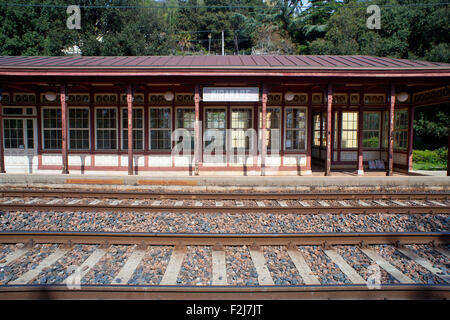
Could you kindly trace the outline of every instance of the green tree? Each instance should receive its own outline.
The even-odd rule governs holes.
[[[228,55],[243,51],[247,53],[251,53],[252,35],[258,23],[257,12],[262,10],[255,8],[243,8],[243,6],[249,6],[260,7],[265,5],[261,0],[235,0],[231,1],[217,0],[205,0],[202,5],[211,7],[209,8],[200,7],[198,8],[184,8],[185,6],[194,7],[198,4],[197,0],[179,0],[178,4],[180,8],[178,11],[176,29],[179,32],[190,32],[192,36],[192,42],[196,52],[207,52],[209,48],[209,40],[208,35],[211,34],[211,52],[221,54],[221,33],[224,29],[225,47],[225,51]],[[181,51],[180,54],[184,54],[187,52]]]
[[[416,1],[406,0],[386,0],[361,2],[354,0],[349,0],[332,12],[325,25],[321,19],[321,26],[325,26],[326,34],[322,36],[316,32],[317,38],[309,42],[305,50],[313,54],[360,54],[401,58],[408,59],[428,59],[434,61],[449,62],[450,55],[448,37],[449,29],[448,22],[449,10],[448,5],[439,5],[439,0],[432,0],[427,2],[428,6],[416,6]],[[378,4],[381,8],[381,30],[371,30],[366,27],[367,16],[366,9],[369,4]],[[306,36],[307,32],[303,32],[298,39],[309,40]],[[307,16],[301,16],[305,25],[309,26]],[[312,7],[311,12],[318,13]],[[324,31],[323,27],[319,30]]]
[[[170,43],[170,39],[167,33],[166,22],[160,11],[161,9],[146,9],[132,8],[128,9],[108,8],[89,8],[82,11],[83,22],[81,31],[78,35],[78,40],[76,44],[80,47],[84,55],[163,55],[169,53]],[[86,3],[93,3],[99,5],[104,5],[109,4],[115,6],[123,5],[123,1],[118,0],[112,1],[93,1],[85,0]],[[135,0],[127,2],[126,6],[132,6],[155,5],[155,1],[144,1]]]
[[[62,49],[72,44],[76,38],[76,34],[67,29],[65,17],[66,17],[65,9],[59,8],[23,7],[15,6],[0,6],[0,37],[0,55],[63,55]],[[30,5],[37,4],[55,4],[64,5],[65,1],[52,1],[48,0],[44,1],[32,0],[26,3]]]
[[[444,104],[442,105],[425,107],[421,108],[416,108],[415,112],[414,129],[415,136],[414,139],[414,148],[423,150],[426,149],[435,149],[448,146],[448,137],[450,121],[450,108],[449,104]]]

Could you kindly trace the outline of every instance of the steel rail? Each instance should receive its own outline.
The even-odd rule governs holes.
[[[253,286],[249,287],[227,286],[204,286],[200,287],[184,286],[147,286],[113,285],[83,285],[78,289],[69,289],[64,285],[30,285],[0,286],[0,299],[10,300],[37,299],[148,299],[175,300],[194,300],[198,299],[205,300],[258,300],[275,299],[279,300],[288,299],[356,299],[360,300],[381,299],[406,299],[410,300],[439,299],[450,299],[450,285],[414,285],[381,285],[380,289],[371,289],[363,285],[341,285],[269,286]]]
[[[303,245],[321,245],[325,246],[340,245],[352,245],[391,244],[399,246],[405,244],[425,244],[440,245],[450,243],[450,232],[403,232],[399,233],[381,232],[351,232],[323,233],[278,233],[274,234],[262,233],[235,234],[211,233],[149,233],[139,232],[135,233],[127,232],[61,232],[39,231],[1,231],[0,236],[0,243],[24,243],[30,245],[37,243],[62,244],[70,246],[74,244],[126,245],[179,245],[247,245],[251,246],[274,245],[284,245],[288,246]]]
[[[450,199],[450,192],[436,193],[426,193],[422,192],[418,193],[394,193],[378,192],[374,193],[370,192],[342,193],[337,192],[331,193],[268,193],[249,193],[245,192],[237,193],[212,193],[204,192],[200,193],[152,192],[108,191],[102,191],[92,190],[88,191],[72,190],[27,190],[0,190],[0,196],[5,197],[53,197],[62,198],[66,197],[77,198],[101,198],[124,199],[153,199],[202,200],[212,199],[231,200],[239,199],[242,200],[296,200],[300,199],[305,200],[354,200],[366,199],[369,200],[386,200],[390,199],[407,200]]]
[[[381,213],[388,214],[450,214],[450,206],[445,206],[429,205],[421,207],[415,206],[355,206],[343,207],[331,206],[327,207],[321,206],[313,206],[307,207],[299,206],[277,207],[251,207],[225,206],[221,207],[213,206],[163,206],[141,205],[137,206],[129,205],[104,205],[74,204],[76,205],[62,204],[51,205],[45,204],[4,204],[0,203],[0,210],[7,211],[33,211],[37,210],[44,211],[72,211],[97,212],[102,211],[121,212],[125,211],[140,212],[162,212],[185,213],[229,213],[233,214],[252,213],[291,214],[377,214]]]

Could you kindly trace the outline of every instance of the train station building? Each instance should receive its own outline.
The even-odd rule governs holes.
[[[310,175],[315,172],[329,175],[338,170],[349,170],[361,175],[374,170],[392,176],[394,171],[411,172],[412,166],[414,112],[416,108],[449,103],[450,91],[450,64],[363,56],[234,56],[62,57],[20,57],[0,56],[0,141],[0,171],[10,173],[55,173],[149,175],[160,176],[233,175]]]

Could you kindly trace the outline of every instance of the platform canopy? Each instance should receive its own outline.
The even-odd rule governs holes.
[[[28,172],[62,169],[63,174],[73,170],[127,170],[130,175],[138,171],[156,172],[189,170],[227,174],[233,171],[265,175],[267,166],[269,174],[312,174],[312,160],[324,163],[325,174],[342,167],[356,167],[359,175],[364,174],[364,168],[384,170],[392,176],[394,167],[406,171],[412,170],[414,108],[448,103],[450,95],[450,64],[415,60],[355,55],[286,55],[277,56],[0,56],[0,142],[0,172],[17,167],[28,168]],[[178,129],[186,130],[186,146],[190,145],[189,158],[171,156],[181,140],[171,139]],[[222,162],[207,161],[204,154],[213,141],[220,143],[216,151],[224,157]],[[230,153],[242,151],[242,157],[233,160]],[[218,136],[211,138],[210,133]]]

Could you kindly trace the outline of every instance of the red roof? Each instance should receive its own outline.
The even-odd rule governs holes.
[[[101,69],[172,69],[176,68],[221,69],[287,69],[291,70],[318,69],[372,70],[411,69],[450,69],[450,64],[389,58],[350,55],[346,56],[324,55],[308,56],[303,56],[58,56],[54,57],[44,56],[0,56],[0,69],[5,68],[51,68],[88,69],[92,68]]]
[[[389,58],[365,56],[338,56],[334,55],[318,56],[308,56],[125,56],[59,56],[55,57],[43,56],[0,56],[0,76],[80,76],[95,77],[110,76],[114,77],[147,76],[159,77],[164,76],[218,76],[239,77],[243,76],[306,77],[393,77],[397,78],[410,77],[450,77],[450,64]]]

